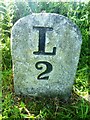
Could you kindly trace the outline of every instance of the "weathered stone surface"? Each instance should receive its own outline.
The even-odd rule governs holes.
[[[15,91],[17,94],[21,94],[31,96],[39,96],[43,95],[54,96],[60,96],[61,98],[65,98],[65,99],[70,95],[74,81],[75,73],[76,71],[79,58],[80,50],[81,45],[82,41],[81,37],[80,32],[76,26],[67,18],[61,15],[46,13],[35,13],[37,14],[32,14],[18,20],[12,29],[11,43],[12,49],[12,55],[14,71],[14,83]]]

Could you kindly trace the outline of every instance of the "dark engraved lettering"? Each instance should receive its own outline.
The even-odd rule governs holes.
[[[53,52],[45,52],[45,47],[46,35],[46,31],[52,31],[54,29],[51,27],[41,27],[33,26],[33,29],[35,29],[39,30],[39,38],[38,51],[33,52],[33,54],[38,55],[55,55],[56,53],[56,47],[53,47]]]
[[[41,77],[44,75],[51,72],[53,68],[51,64],[48,62],[44,61],[40,61],[36,63],[35,66],[38,70],[42,70],[43,68],[43,67],[39,65],[42,64],[46,65],[46,70],[40,74],[38,75],[37,79],[40,80],[45,79],[43,80],[48,80],[49,78],[49,76]]]

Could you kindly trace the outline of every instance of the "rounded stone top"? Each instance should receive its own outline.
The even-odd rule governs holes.
[[[13,32],[14,27],[15,27],[19,26],[20,28],[20,23],[22,26],[22,22],[26,24],[27,23],[29,25],[37,24],[39,26],[43,26],[47,27],[47,26],[51,27],[55,25],[56,25],[57,28],[63,26],[69,25],[73,31],[77,32],[78,37],[79,35],[79,40],[80,40],[82,44],[82,38],[81,33],[77,25],[74,23],[68,18],[62,15],[61,15],[54,13],[33,13],[31,14],[19,19],[14,25],[12,29]]]

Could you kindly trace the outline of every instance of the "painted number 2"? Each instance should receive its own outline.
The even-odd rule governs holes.
[[[42,64],[46,65],[46,70],[40,74],[38,75],[37,79],[39,80],[43,79],[48,80],[49,78],[49,76],[41,77],[44,75],[51,72],[53,68],[52,69],[52,65],[48,62],[44,61],[40,61],[36,63],[35,66],[38,70],[42,70],[44,68],[40,65]]]

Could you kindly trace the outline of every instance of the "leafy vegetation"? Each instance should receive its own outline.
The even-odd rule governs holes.
[[[90,64],[88,59],[90,54],[89,53],[88,43],[89,43],[88,39],[89,33],[89,22],[88,17],[90,16],[89,12],[90,8],[90,3],[87,4],[83,3],[59,3],[51,2],[45,3],[47,2],[35,3],[20,2],[14,3],[12,2],[8,4],[6,4],[2,1],[1,3],[0,1],[0,27],[1,25],[0,32],[0,51],[2,47],[2,65],[0,68],[2,67],[2,94],[0,91],[0,98],[2,95],[2,117],[3,119],[16,120],[32,119],[43,120],[80,120],[89,120],[90,118],[90,100],[89,102],[79,96],[87,96],[90,92],[90,84],[88,81],[89,76],[88,75],[89,70],[90,72],[89,64]],[[72,97],[70,99],[67,103],[60,102],[59,98],[37,98],[31,97],[31,98],[20,96],[15,95],[14,90],[13,84],[12,63],[11,53],[10,44],[10,39],[11,29],[13,25],[18,19],[31,13],[32,12],[41,12],[44,11],[52,13],[56,13],[61,14],[67,17],[77,24],[80,29],[82,36],[83,41],[81,51],[80,58],[76,75],[75,82],[74,86],[73,87]],[[0,78],[1,76],[1,71],[0,73]],[[0,102],[0,106],[1,108],[1,104]],[[1,63],[1,58],[0,61]],[[1,85],[1,80],[0,83]]]

